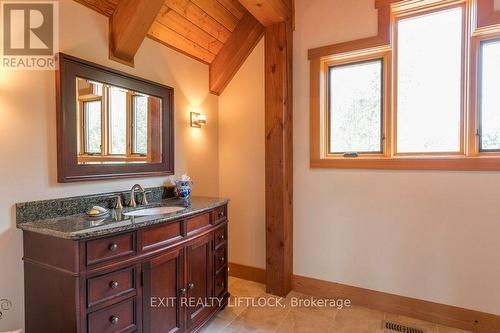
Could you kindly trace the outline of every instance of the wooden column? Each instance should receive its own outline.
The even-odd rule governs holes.
[[[293,265],[293,186],[292,113],[293,109],[292,100],[292,26],[290,21],[272,24],[265,28],[265,127],[266,137],[265,143],[266,205],[266,276],[267,292],[275,295],[286,296],[291,289]]]

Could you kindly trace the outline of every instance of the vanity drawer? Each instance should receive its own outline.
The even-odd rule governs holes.
[[[135,298],[133,298],[95,312],[88,315],[88,333],[118,333],[135,332],[137,329],[137,323],[136,321],[137,317],[135,313],[136,303]]]
[[[224,227],[217,229],[214,233],[214,238],[215,246],[216,248],[225,243],[227,238],[227,226],[224,226]]]
[[[227,209],[226,211],[227,206],[224,205],[213,210],[212,213],[212,220],[214,224],[219,223],[223,221],[227,218]]]
[[[88,279],[87,284],[87,302],[89,308],[103,302],[125,294],[135,292],[136,287],[135,282],[135,271],[134,266],[126,269],[121,270],[104,275]]]
[[[129,233],[113,237],[88,241],[86,244],[86,261],[87,265],[90,265],[102,262],[129,255],[135,253],[135,233]]]
[[[227,258],[226,257],[226,248],[225,246],[220,248],[215,252],[215,271],[218,272],[221,268],[225,266]]]
[[[142,234],[142,249],[146,250],[164,245],[182,238],[181,229],[181,221],[177,221],[169,224],[144,230]]]
[[[188,235],[196,232],[209,226],[210,226],[210,217],[209,213],[205,213],[194,217],[189,219],[186,221],[187,225],[187,233]]]
[[[220,297],[227,289],[227,269],[224,269],[216,275],[215,282],[215,295],[216,297]]]

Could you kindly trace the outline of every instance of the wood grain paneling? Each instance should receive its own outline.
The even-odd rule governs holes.
[[[230,37],[231,31],[227,29],[213,18],[210,16],[199,7],[190,1],[184,0],[165,0],[165,4],[211,35],[216,38],[223,43]]]
[[[254,48],[262,36],[264,30],[262,25],[250,14],[246,13],[234,31],[210,66],[210,91],[216,94],[220,94],[234,76],[245,60]]]
[[[238,0],[217,0],[218,2],[224,6],[227,10],[231,12],[231,14],[235,16],[236,18],[240,20],[246,12],[246,9],[242,6]]]
[[[156,22],[160,23],[181,35],[212,53],[217,54],[223,46],[223,43],[175,11],[167,6],[164,5],[160,11],[156,19]]]
[[[148,35],[151,38],[167,46],[177,50],[200,61],[207,63],[211,63],[215,57],[215,55],[207,50],[171,29],[158,22],[155,22],[150,29]]]
[[[221,24],[227,29],[233,32],[239,20],[231,14],[229,10],[228,10],[221,4],[216,0],[191,0],[194,4],[201,8],[202,10]]]
[[[291,20],[270,26],[265,29],[265,156],[265,187],[266,209],[266,269],[274,274],[267,274],[267,292],[275,295],[286,296],[291,289],[293,267],[293,136],[292,130],[293,126],[292,117],[293,110],[292,99],[292,52],[293,48],[292,27]]]

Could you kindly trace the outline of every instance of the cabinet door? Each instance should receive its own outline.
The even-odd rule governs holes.
[[[189,301],[187,305],[188,329],[201,323],[213,309],[210,303],[213,295],[213,282],[212,253],[212,234],[208,234],[187,245],[186,250],[187,274],[187,295]]]
[[[184,313],[179,298],[184,297],[183,293],[183,289],[185,285],[184,276],[184,249],[180,248],[154,258],[143,264],[143,324],[145,333],[170,333],[183,331],[184,327]]]

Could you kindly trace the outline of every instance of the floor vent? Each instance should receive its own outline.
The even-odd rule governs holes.
[[[384,321],[383,326],[385,329],[397,332],[408,333],[426,333],[423,329],[412,327],[402,324],[389,321]]]

